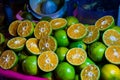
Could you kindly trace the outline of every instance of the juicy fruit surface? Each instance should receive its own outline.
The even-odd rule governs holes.
[[[51,34],[52,29],[49,22],[47,21],[39,21],[36,25],[34,31],[34,35],[37,39],[41,39],[42,37],[47,36]]]
[[[5,50],[0,56],[0,67],[4,69],[12,69],[10,68],[14,67],[18,60],[18,58],[16,54],[13,50]]]
[[[102,80],[120,80],[120,70],[116,65],[112,64],[106,64],[102,67],[101,72],[101,76]]]
[[[63,63],[58,64],[57,69],[56,67],[55,72],[56,80],[74,80],[75,74],[75,70],[73,66],[66,62],[61,62]]]
[[[87,44],[90,44],[98,40],[100,35],[100,33],[98,29],[94,26],[88,26],[87,29],[88,33],[87,34],[83,39],[83,42]]]
[[[106,50],[105,52],[105,56],[107,60],[111,63],[116,64],[120,64],[120,46],[109,46]]]
[[[50,25],[51,25],[53,30],[61,29],[66,27],[67,23],[66,19],[62,18],[57,18],[55,19],[54,19],[50,21]]]
[[[108,45],[106,46],[116,45],[120,45],[120,33],[117,31],[113,29],[110,29],[106,30],[103,34],[103,40],[104,44]]]
[[[114,26],[115,22],[114,24],[114,18],[111,16],[104,16],[102,17],[96,21],[95,25],[98,29],[99,27],[99,30],[105,30],[113,26]]]
[[[39,55],[41,53],[39,48],[38,45],[38,40],[35,38],[29,38],[26,42],[26,47],[29,52],[35,55]]]
[[[85,37],[86,33],[87,35],[87,30],[85,26],[83,24],[79,23],[77,24],[71,25],[67,30],[67,35],[72,39],[83,39],[81,38]]]
[[[92,64],[90,65],[89,65],[82,69],[81,74],[80,72],[81,80],[99,80],[100,75],[100,71],[98,67],[96,65]]]
[[[19,36],[24,37],[28,37],[32,35],[34,30],[34,26],[32,22],[28,20],[25,20],[23,21],[18,25],[17,32]]]
[[[87,57],[86,51],[84,49],[80,48],[73,48],[69,50],[66,55],[66,58],[69,63],[73,65],[80,65],[85,62],[85,61]]]
[[[57,67],[58,63],[58,58],[56,54],[52,51],[46,51],[40,54],[42,55],[39,55],[38,60],[38,65],[41,70],[45,72],[49,72],[52,71]]]

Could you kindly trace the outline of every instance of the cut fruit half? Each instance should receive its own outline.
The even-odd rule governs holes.
[[[78,66],[76,65],[80,65],[85,62],[86,58],[87,58],[87,54],[85,50],[81,48],[73,48],[69,50],[66,55],[66,59],[70,64]]]
[[[41,21],[37,23],[34,30],[34,35],[37,39],[41,39],[42,37],[50,35],[52,31],[52,29],[48,21]]]
[[[117,31],[113,29],[109,29],[107,30],[103,33],[103,37],[102,37],[104,44],[108,46],[115,45],[120,45],[120,33]]]
[[[26,38],[20,37],[13,37],[15,38],[10,38],[12,39],[8,40],[7,45],[9,48],[15,51],[19,51],[23,50],[24,46],[25,46]]]
[[[71,39],[76,40],[84,38],[87,34],[87,29],[83,24],[79,23],[78,24],[74,24],[69,27],[68,26],[67,33],[68,35]]]
[[[105,56],[107,60],[111,63],[116,64],[120,64],[120,46],[109,46],[106,50],[105,52]]]
[[[115,24],[114,18],[112,16],[108,15],[106,16],[104,16],[102,17],[96,21],[95,25],[99,30],[103,31],[114,26]]]
[[[45,72],[49,72],[52,71],[57,67],[58,63],[58,58],[56,54],[57,53],[55,53],[52,51],[46,51],[42,53],[38,56],[38,65],[41,70]]]
[[[87,44],[90,44],[98,40],[100,35],[100,33],[98,29],[99,28],[97,28],[94,26],[88,26],[87,28],[88,34],[83,38],[83,42]]]
[[[80,74],[81,78],[81,80],[99,80],[100,76],[100,71],[98,67],[99,66],[93,65],[95,64],[91,64],[89,65],[82,69],[82,70]]]
[[[17,63],[18,62],[18,58],[16,54],[13,50],[5,50],[0,56],[0,67],[4,69],[10,69],[14,67]]]
[[[39,55],[41,53],[39,48],[38,45],[38,41],[39,43],[38,39],[34,38],[29,38],[26,42],[26,47],[28,51],[30,54]]]
[[[65,28],[67,24],[67,20],[64,18],[54,18],[56,19],[52,19],[50,22],[50,26],[51,25],[53,30],[62,29],[64,29]]]
[[[51,36],[46,36],[42,38],[39,40],[39,45],[38,45],[41,52],[48,51],[55,51],[57,47],[57,42],[55,38]]]
[[[10,35],[15,36],[19,35],[17,33],[17,31],[18,25],[23,21],[17,20],[16,20],[12,22],[9,26],[8,30]]]
[[[17,31],[17,32],[19,36],[24,37],[28,37],[32,36],[32,35],[34,31],[34,25],[31,21],[27,20],[22,21],[18,26]]]

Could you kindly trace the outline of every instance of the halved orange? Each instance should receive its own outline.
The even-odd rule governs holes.
[[[104,16],[99,19],[95,22],[95,26],[100,30],[103,31],[114,26],[115,24],[114,18],[110,15],[105,15],[107,16]]]
[[[31,21],[27,20],[22,21],[19,25],[18,24],[17,32],[19,36],[24,37],[29,37],[33,34],[34,30],[34,25]]]
[[[39,21],[36,25],[34,31],[34,35],[37,39],[41,39],[42,37],[50,35],[52,31],[52,29],[49,22],[47,21]]]
[[[50,24],[53,30],[62,29],[64,29],[65,28],[67,24],[67,20],[64,18],[54,18],[56,19],[52,19],[50,22]]]
[[[57,47],[57,42],[55,38],[51,36],[45,36],[39,40],[39,44],[38,45],[41,52],[48,51],[55,51]]]
[[[120,64],[120,46],[112,45],[114,46],[110,46],[106,49],[105,54],[106,59],[111,63],[116,64]]]
[[[57,53],[55,53],[52,51],[46,51],[42,53],[38,56],[38,66],[40,69],[41,70],[45,72],[48,72],[52,71],[57,67],[58,63],[58,58],[56,54]]]
[[[68,26],[67,33],[68,37],[74,40],[76,40],[81,39],[87,35],[87,28],[81,23],[76,23],[78,24],[74,24],[69,27]]]
[[[29,38],[26,42],[26,47],[29,53],[32,54],[37,55],[41,54],[40,50],[38,46],[38,44],[39,40],[35,38]]]
[[[7,45],[9,48],[15,51],[19,51],[23,50],[24,46],[25,46],[26,38],[22,37],[15,37],[11,38],[9,41],[8,39]]]
[[[93,64],[91,64],[82,69],[81,73],[80,74],[81,80],[99,80],[100,76],[100,70],[97,65]]]
[[[19,35],[17,33],[17,31],[18,25],[23,21],[17,20],[16,20],[12,22],[9,26],[8,30],[10,35],[15,36]]]
[[[98,29],[99,28],[97,28],[93,25],[87,27],[88,34],[83,38],[83,42],[87,44],[90,44],[98,40],[100,35],[100,33]]]
[[[106,30],[103,34],[102,38],[105,45],[106,44],[107,46],[116,45],[120,45],[120,33],[117,31],[113,29],[110,29]]]
[[[18,58],[16,54],[13,50],[5,50],[0,56],[0,67],[4,69],[10,69],[14,67],[17,63],[18,62]]]
[[[66,55],[66,59],[70,64],[75,65],[80,65],[85,62],[86,58],[87,58],[87,54],[85,50],[81,48],[72,48],[70,49],[69,49]]]

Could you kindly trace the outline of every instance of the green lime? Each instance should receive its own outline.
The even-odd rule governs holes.
[[[113,64],[105,64],[101,69],[101,77],[102,79],[100,80],[120,80],[120,71],[119,67]]]
[[[30,75],[37,75],[38,71],[37,62],[37,56],[28,56],[27,58],[23,60],[22,65],[23,72]]]
[[[24,11],[26,12],[23,12],[21,16],[25,19],[23,20],[33,20],[33,17],[31,13]]]
[[[66,19],[68,23],[67,24],[68,27],[74,24],[79,23],[78,17],[77,19],[75,16],[67,16]]]
[[[0,45],[4,43],[5,41],[5,37],[3,33],[0,33]]]
[[[10,69],[14,67],[14,65],[15,67],[18,62],[18,57],[14,51],[12,50],[5,50],[5,52],[4,50],[0,56],[0,67],[4,69]]]
[[[104,58],[106,47],[107,49],[106,45],[101,42],[97,42],[99,41],[92,43],[89,48],[89,53],[88,54],[91,59],[96,62],[99,62],[103,60]]]
[[[56,38],[58,46],[68,46],[69,44],[69,40],[67,36],[67,34],[65,30],[57,30],[56,32],[55,30],[54,37]]]
[[[75,76],[75,70],[73,66],[66,62],[60,62],[62,63],[58,64],[57,68],[55,70],[55,74],[56,80],[74,80]]]
[[[79,40],[80,41],[74,41],[69,44],[69,48],[75,48],[75,47],[84,49],[85,51],[87,47],[87,46],[83,41]]]
[[[42,21],[49,21],[49,22],[53,19],[49,16],[44,16],[39,20]]]
[[[68,52],[68,48],[66,47],[59,47],[56,49],[56,53],[60,62],[65,61],[67,50]]]

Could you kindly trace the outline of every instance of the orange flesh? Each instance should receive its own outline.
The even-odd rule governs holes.
[[[105,53],[107,59],[111,62],[116,63],[120,63],[120,46],[112,46],[108,47]]]
[[[38,40],[35,38],[30,38],[26,43],[27,49],[34,54],[40,54],[41,53],[37,44],[38,44]]]
[[[34,34],[37,39],[41,39],[42,37],[50,35],[51,31],[51,28],[49,22],[45,21],[42,21],[38,22],[34,30]]]
[[[87,36],[82,40],[86,43],[91,43],[95,41],[99,36],[99,31],[96,27],[95,29],[95,26],[88,26],[87,30],[88,28],[88,33]]]
[[[68,36],[73,39],[79,39],[86,35],[86,33],[87,31],[85,26],[79,23],[80,24],[75,24],[70,26],[67,31]]]
[[[69,50],[66,56],[67,59],[69,63],[71,63],[73,65],[79,65],[83,63],[86,59],[87,56],[85,51],[83,49],[79,48],[71,48],[73,49]]]
[[[4,69],[9,69],[14,65],[16,58],[14,52],[11,50],[8,50],[4,51],[0,57],[0,66]]]
[[[14,49],[18,48],[24,45],[26,41],[26,39],[21,37],[14,37],[16,38],[12,38],[8,43],[8,46]]]
[[[103,40],[104,42],[107,46],[114,45],[120,45],[120,35],[117,31],[113,30],[108,30],[110,31],[105,32],[103,36]]]
[[[54,70],[58,64],[58,58],[54,52],[52,51],[46,51],[42,53],[41,53],[38,58],[38,65],[40,68],[42,70],[46,72],[48,72]]]
[[[97,67],[94,65],[90,65],[88,66],[83,69],[81,74],[83,74],[81,76],[82,80],[98,80],[99,75],[99,71]]]
[[[45,37],[41,39],[40,38],[39,44],[39,48],[41,52],[48,51],[53,50],[51,51],[55,51],[56,47],[56,43],[54,39],[52,37],[48,36]]]
[[[96,22],[95,26],[96,24],[96,28],[97,27],[101,30],[103,30],[107,28],[109,26],[110,26],[113,21],[113,18],[110,16],[106,16],[101,18]]]
[[[66,20],[62,18],[56,18],[58,19],[54,19],[50,22],[53,29],[58,29],[64,26],[65,26],[66,22]]]
[[[19,20],[12,22],[9,27],[9,31],[10,35],[15,36],[17,36],[17,31],[18,25],[19,25],[21,21],[17,21]]]

